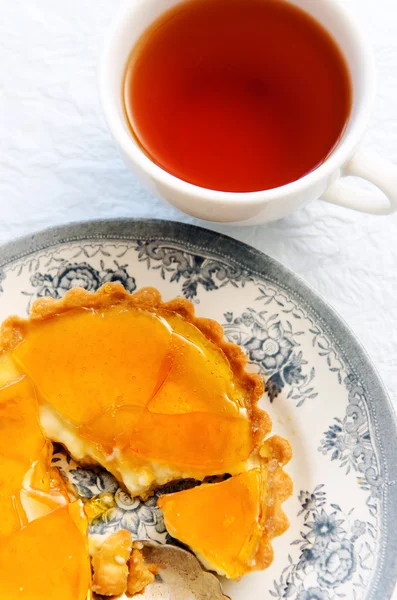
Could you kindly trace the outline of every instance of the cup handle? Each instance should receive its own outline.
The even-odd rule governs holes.
[[[374,152],[360,148],[353,157],[343,168],[341,173],[342,177],[330,186],[323,195],[322,199],[330,203],[358,211],[378,215],[386,215],[397,211],[397,167],[389,161],[382,158]],[[343,181],[343,176],[352,176],[359,177],[373,184],[379,188],[379,193],[360,189],[353,185]]]

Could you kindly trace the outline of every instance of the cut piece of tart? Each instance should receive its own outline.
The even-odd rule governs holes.
[[[291,455],[289,444],[281,438],[275,437],[266,442],[262,450],[264,457],[259,467],[232,477],[220,483],[206,484],[187,490],[160,496],[157,503],[163,512],[167,530],[171,536],[190,547],[205,567],[231,579],[238,579],[250,571],[265,569],[270,565],[273,559],[272,538],[282,534],[288,527],[288,520],[280,505],[292,494],[292,482],[282,467],[289,459]]]
[[[34,388],[27,377],[23,377],[0,389],[0,596],[0,600],[36,600],[40,597],[61,600],[86,600],[90,585],[90,573],[87,534],[87,520],[78,501],[71,505],[65,485],[57,469],[51,466],[52,444],[45,438],[39,422],[39,411]]]
[[[79,501],[60,508],[28,524],[16,532],[0,539],[0,600],[38,600],[38,598],[60,600],[87,600],[90,596],[90,564],[87,546],[86,521]]]
[[[39,422],[39,412],[34,388],[28,378],[24,377],[0,389],[0,536],[13,533],[29,522],[48,513],[69,502],[67,491],[57,469],[51,467],[52,445],[45,437]]]
[[[252,468],[259,447],[271,428],[270,417],[256,405],[263,392],[261,376],[245,372],[246,356],[238,347],[225,341],[222,328],[216,322],[195,317],[192,304],[183,298],[164,303],[156,289],[148,288],[131,295],[119,283],[105,285],[95,294],[78,289],[71,290],[60,300],[44,298],[34,302],[29,320],[10,318],[2,325],[2,360],[13,364],[7,371],[28,374],[36,390],[40,408],[40,422],[47,437],[66,446],[75,459],[84,463],[99,463],[121,480],[133,495],[144,494],[154,487],[176,479],[191,477],[202,480],[207,476],[226,473],[237,474]]]

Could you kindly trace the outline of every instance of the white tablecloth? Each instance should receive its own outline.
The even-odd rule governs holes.
[[[105,30],[120,4],[120,0],[0,0],[0,243],[48,226],[75,220],[104,217],[154,217],[192,222],[196,221],[163,204],[147,192],[126,169],[106,128],[99,104],[96,86],[96,65]],[[282,221],[265,226],[246,228],[210,226],[244,241],[268,253],[295,271],[325,296],[347,321],[368,350],[379,370],[394,402],[397,407],[397,217],[371,217],[317,202]],[[364,143],[397,162],[397,2],[392,0],[340,0],[351,9],[373,43],[378,68],[378,90],[375,111]]]

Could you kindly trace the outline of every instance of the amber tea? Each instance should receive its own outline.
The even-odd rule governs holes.
[[[167,11],[147,30],[133,50],[127,66],[124,87],[125,110],[132,133],[145,153],[160,167],[179,178],[201,187],[230,192],[249,192],[274,188],[293,182],[319,166],[335,148],[348,122],[352,99],[350,75],[342,53],[328,32],[310,16],[285,0],[188,0]]]

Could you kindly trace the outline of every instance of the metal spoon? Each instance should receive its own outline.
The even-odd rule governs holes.
[[[146,562],[157,565],[158,571],[155,582],[147,587],[143,594],[139,595],[139,600],[231,600],[222,593],[221,584],[215,575],[203,570],[199,562],[194,555],[187,551],[175,546],[147,545],[142,550]]]

